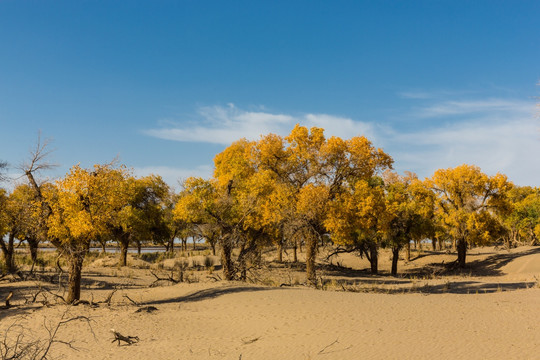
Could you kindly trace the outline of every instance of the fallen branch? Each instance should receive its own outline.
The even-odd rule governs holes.
[[[107,305],[108,306],[110,306],[111,301],[113,296],[117,291],[119,289],[114,288],[109,294],[106,298],[106,299],[102,301],[98,301],[98,304],[103,303]]]
[[[154,287],[155,285],[161,281],[167,281],[172,282],[176,284],[181,282],[183,281],[174,279],[172,271],[171,274],[166,278],[160,277],[156,274],[154,272],[150,271],[150,272],[156,279],[151,285],[150,283],[150,287]]]
[[[140,304],[135,301],[128,296],[129,295],[124,294],[123,297],[127,299],[133,304],[136,306],[140,306]]]
[[[126,345],[131,345],[139,342],[139,338],[136,336],[125,336],[121,334],[113,329],[111,329],[112,334],[113,332],[114,338],[111,342],[112,343],[113,343],[118,340],[118,346],[120,346],[122,341],[126,343]]]
[[[318,354],[322,354],[326,351],[325,350],[340,342],[338,340],[337,338],[335,341],[330,344],[326,346],[320,351],[319,352]]]

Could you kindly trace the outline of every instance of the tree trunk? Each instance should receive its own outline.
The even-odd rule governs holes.
[[[230,244],[229,244],[227,240],[223,241],[222,242],[221,261],[222,263],[223,272],[223,276],[225,280],[232,280],[234,279],[234,275],[231,256],[232,254],[232,248]]]
[[[170,247],[170,252],[173,253],[174,253],[174,238],[172,238],[171,240],[170,238],[169,249]]]
[[[77,252],[74,254],[70,254],[69,263],[70,269],[69,273],[68,288],[68,292],[66,302],[70,304],[80,299],[81,281],[82,268],[85,254],[85,252]]]
[[[460,238],[457,242],[458,261],[458,265],[460,268],[464,268],[466,263],[466,262],[467,242],[466,242],[465,238]]]
[[[29,247],[32,262],[34,265],[37,261],[38,253],[39,241],[35,239],[29,238],[27,240]]]
[[[406,261],[410,261],[411,259],[411,245],[409,240],[406,245]]]
[[[378,272],[378,250],[377,245],[375,242],[371,242],[369,246],[370,256],[371,273],[373,274],[377,274]]]
[[[212,253],[215,257],[216,255],[216,245],[214,241],[210,242],[210,244],[212,249]]]
[[[140,241],[138,241],[136,242],[137,248],[137,252],[140,257],[141,253],[142,245]]]
[[[396,276],[397,274],[397,269],[399,257],[400,248],[402,248],[400,246],[396,246],[392,248],[392,263],[391,274],[392,276]]]
[[[293,254],[293,262],[296,263],[298,262],[298,258],[297,254],[298,246],[297,240],[294,241]]]
[[[309,236],[306,240],[306,271],[307,281],[312,285],[317,285],[316,274],[316,269],[315,264],[316,252],[317,242],[315,236]]]
[[[437,241],[434,237],[432,240],[432,250],[435,251],[436,251],[437,245]]]
[[[6,244],[3,239],[0,239],[0,243],[2,250],[5,263],[6,269],[8,273],[12,273],[15,272],[14,255],[14,236],[10,231],[8,238],[8,243]]]
[[[123,240],[119,242],[120,244],[120,254],[119,265],[122,266],[127,266],[127,257],[129,244],[129,240]]]
[[[280,263],[284,262],[283,261],[283,245],[282,241],[279,241],[277,245],[277,261]]]

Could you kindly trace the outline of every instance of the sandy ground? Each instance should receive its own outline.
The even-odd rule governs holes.
[[[434,261],[453,260],[455,255],[427,254],[401,267],[407,274],[399,278],[392,278],[386,275],[371,276],[362,269],[367,264],[356,262],[357,269],[348,268],[341,272],[328,265],[321,268],[321,286],[328,291],[312,289],[301,285],[277,287],[242,283],[213,282],[205,270],[193,275],[200,282],[190,284],[184,283],[148,288],[154,280],[148,269],[90,267],[86,275],[87,287],[82,294],[84,298],[95,302],[105,299],[112,290],[106,284],[121,284],[121,289],[115,292],[110,305],[68,307],[64,305],[44,306],[37,304],[24,304],[25,291],[36,283],[0,283],[0,296],[15,288],[14,307],[0,311],[0,334],[4,336],[9,326],[15,323],[20,326],[9,330],[11,336],[23,330],[27,340],[47,337],[46,326],[55,325],[63,317],[85,316],[91,321],[71,321],[60,329],[57,338],[71,343],[78,351],[58,343],[51,348],[51,358],[80,359],[442,359],[540,359],[540,248],[524,247],[509,252],[488,248],[477,249],[469,256],[472,266],[469,274],[438,273]],[[276,264],[267,277],[276,284],[285,279],[301,277],[302,273]],[[129,346],[112,343],[112,328],[124,335],[137,336],[140,342]],[[158,309],[152,312],[136,312],[147,305]],[[344,257],[338,260],[343,264],[354,263],[354,258]]]

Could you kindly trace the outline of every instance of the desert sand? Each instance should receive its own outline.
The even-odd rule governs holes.
[[[57,338],[71,343],[77,350],[60,343],[53,344],[49,358],[80,359],[439,359],[540,359],[540,248],[523,247],[509,251],[490,248],[472,249],[468,259],[471,264],[469,273],[441,273],[435,264],[454,260],[456,255],[426,252],[407,264],[400,263],[401,277],[393,278],[384,273],[374,276],[364,271],[368,263],[350,254],[334,260],[343,267],[321,263],[321,290],[302,285],[302,272],[276,263],[262,282],[270,285],[217,281],[217,276],[204,270],[192,273],[193,283],[172,284],[165,281],[149,286],[156,279],[148,272],[157,270],[135,268],[136,260],[131,259],[132,268],[105,267],[100,260],[86,267],[83,298],[96,304],[111,294],[113,285],[118,287],[109,304],[62,305],[47,294],[49,305],[43,307],[43,301],[29,302],[29,295],[35,294],[36,282],[1,282],[0,298],[14,290],[12,308],[0,310],[0,331],[3,337],[11,324],[10,336],[24,331],[26,341],[47,337],[46,327],[75,316],[84,316],[91,321],[73,321],[60,328]],[[139,341],[131,345],[113,343],[112,329],[126,336],[137,336]],[[381,269],[388,268],[388,258],[381,256]],[[149,306],[156,307],[154,311],[136,311]]]

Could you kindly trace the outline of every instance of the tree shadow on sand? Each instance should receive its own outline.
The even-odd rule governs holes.
[[[501,269],[515,259],[535,254],[540,254],[540,247],[536,247],[525,251],[513,253],[499,254],[492,255],[482,260],[473,260],[466,264],[465,268],[459,268],[456,260],[449,263],[430,263],[421,268],[407,271],[402,275],[405,277],[438,277],[462,275],[485,277],[503,276],[504,272]]]
[[[254,292],[270,290],[276,290],[280,288],[263,287],[243,286],[224,286],[226,287],[213,288],[201,290],[195,292],[190,294],[178,297],[166,299],[144,302],[143,305],[153,305],[173,303],[183,303],[196,302],[211,299],[230,294],[246,292]]]

